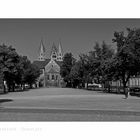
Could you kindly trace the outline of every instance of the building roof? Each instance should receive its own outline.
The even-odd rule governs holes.
[[[55,59],[55,61],[60,67],[62,65],[62,61],[56,61]]]
[[[45,68],[45,66],[49,63],[50,59],[46,59],[45,61],[41,61],[37,60],[32,63],[34,64],[40,68],[41,69]]]
[[[41,61],[37,60],[32,63],[39,67],[39,69],[41,69],[45,68],[45,66],[49,63],[51,59],[45,59],[45,61]],[[62,65],[62,61],[58,61],[54,60],[60,67]]]
[[[56,69],[52,68],[47,72],[50,73],[58,73],[58,71]]]

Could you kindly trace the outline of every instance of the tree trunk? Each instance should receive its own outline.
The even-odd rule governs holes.
[[[82,88],[85,88],[85,84],[86,83],[82,82]]]
[[[123,91],[124,95],[128,96],[127,95],[127,86],[126,85],[127,83],[124,79],[123,82]]]
[[[88,83],[87,81],[86,85],[87,83],[87,86],[86,86],[88,90]]]
[[[108,80],[107,85],[107,92],[110,93],[110,84]]]
[[[12,89],[13,93],[15,90],[15,84],[13,82]]]
[[[22,84],[22,89],[24,92],[25,88],[25,84]]]
[[[12,85],[8,84],[8,92],[12,91],[11,90],[11,86]]]
[[[32,89],[32,84],[30,84],[30,89]]]
[[[3,89],[4,87],[3,92],[6,93],[6,88],[4,84]]]
[[[126,96],[128,95],[127,84],[128,80],[129,82],[130,75],[126,74],[128,75],[125,74],[122,79],[123,85],[123,91]]]
[[[108,81],[106,81],[104,85],[104,92],[108,92]]]
[[[110,85],[108,85],[108,93],[110,93],[111,89],[110,90]]]

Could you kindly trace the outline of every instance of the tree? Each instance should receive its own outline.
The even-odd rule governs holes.
[[[124,32],[115,32],[114,35],[113,43],[114,41],[117,45],[117,52],[115,56],[112,61],[113,63],[113,65],[111,66],[109,71],[114,71],[114,78],[116,79],[120,79],[122,81],[123,85],[124,93],[126,93],[126,89],[128,81],[129,81],[130,77],[138,75],[140,72],[140,37],[140,29],[127,29],[127,33],[128,34],[124,35]]]
[[[92,56],[90,51],[89,55],[85,54],[83,54],[79,56],[80,58],[80,60],[79,60],[81,64],[80,73],[82,74],[79,76],[83,76],[81,77],[82,79],[82,83],[85,87],[85,84],[87,84],[87,89],[88,87],[88,83],[91,83],[92,81],[92,76],[91,76],[93,69],[93,61],[92,60],[94,59],[93,54]]]
[[[108,66],[108,62],[110,62],[110,61],[114,55],[114,51],[112,47],[111,46],[107,44],[103,41],[101,45],[101,47],[98,42],[96,42],[94,47],[94,51],[91,52],[92,56],[95,56],[93,57],[92,57],[91,61],[92,65],[92,71],[91,75],[96,83],[99,83],[105,85],[106,82],[110,80],[110,76],[109,75],[110,73],[107,74],[108,67],[106,66]]]
[[[21,84],[22,87],[23,85],[23,89],[25,84],[29,84],[32,89],[32,84],[34,84],[39,76],[40,75],[40,71],[38,67],[30,62],[30,60],[26,57],[28,56],[20,56],[20,60],[17,67],[18,71],[17,79],[18,78],[17,84]]]
[[[16,78],[17,76],[17,81],[15,82],[19,85],[20,83],[21,87],[25,85],[23,84],[26,84],[25,77],[26,70],[27,70],[31,62],[28,60],[27,56],[19,56],[19,61],[17,65],[17,68],[18,72]]]
[[[72,54],[73,53],[67,53],[64,55],[63,62],[61,68],[60,73],[66,83],[67,88],[68,87],[72,87],[72,83],[71,79],[70,74],[72,68],[75,63],[76,60],[75,59]]]
[[[106,78],[105,75],[104,68],[105,62],[109,60],[114,54],[114,52],[112,48],[103,41],[103,42],[100,47],[99,43],[96,42],[95,47],[94,45],[94,50],[89,52],[88,54],[82,54],[78,57],[81,58],[75,64],[72,68],[71,71],[71,77],[73,84],[77,86],[78,85],[82,85],[83,88],[87,83],[87,89],[88,87],[88,83],[92,83],[93,81],[97,83],[104,83]]]
[[[87,83],[87,86],[91,78],[90,77],[90,65],[88,61],[88,55],[84,54],[80,54],[82,55],[79,55],[79,60],[75,63],[71,69],[70,74],[70,76],[73,87],[77,87],[77,86],[81,88],[85,87],[85,83]]]
[[[14,91],[15,89],[15,85],[20,85],[29,84],[30,86],[34,83],[35,83],[40,74],[38,67],[32,64],[31,63],[26,56],[19,56],[15,49],[11,46],[7,46],[3,44],[3,45],[0,46],[0,72],[1,78],[4,84],[4,81],[6,81],[8,87],[8,91]],[[4,91],[5,93],[5,89],[4,87]]]
[[[83,79],[84,73],[82,65],[80,61],[76,62],[74,66],[72,68],[70,72],[70,76],[72,83],[73,87],[75,88],[76,87],[80,87],[78,88],[84,87],[84,83]]]
[[[17,72],[16,66],[19,61],[19,57],[15,49],[13,48],[11,47],[13,46],[7,46],[3,44],[4,45],[0,45],[0,70],[2,74],[2,77],[3,81],[6,81],[8,86],[8,89],[10,92],[11,88],[14,92],[15,83],[15,80]]]
[[[32,64],[30,63],[24,74],[24,82],[30,85],[30,88],[32,88],[32,84],[35,84],[40,74],[40,71],[38,67],[34,64]]]

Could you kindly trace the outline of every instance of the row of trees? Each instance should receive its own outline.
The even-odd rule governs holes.
[[[79,60],[77,62],[73,57],[71,53],[69,53],[65,54],[61,70],[61,74],[67,84],[67,86],[74,87],[84,87],[86,82],[87,83],[92,82],[94,79],[94,82],[99,83],[103,85],[108,88],[108,92],[110,90],[109,81],[116,80],[120,80],[123,84],[124,94],[126,91],[127,84],[131,76],[136,76],[140,74],[140,29],[132,29],[128,28],[127,27],[126,32],[114,32],[114,37],[112,40],[114,43],[115,48],[107,44],[103,41],[101,45],[100,46],[98,42],[95,43],[94,50],[91,51],[87,54],[83,54],[79,56]]]
[[[102,42],[101,47],[96,41],[94,48],[94,50],[89,52],[88,54],[81,54],[78,61],[73,57],[72,53],[66,53],[63,59],[63,63],[61,67],[61,74],[64,79],[65,83],[66,81],[66,86],[71,87],[85,87],[85,84],[91,83],[91,82],[95,81],[95,83],[104,83],[105,80],[106,82],[106,77],[104,69],[104,66],[106,66],[106,62],[114,55],[114,50],[108,45],[104,42]]]
[[[4,83],[5,80],[8,88],[8,91],[14,91],[16,85],[20,85],[23,89],[25,85],[26,84],[30,85],[31,88],[32,84],[36,82],[36,80],[40,74],[39,68],[32,64],[26,56],[20,56],[12,46],[7,46],[3,44],[3,45],[0,46],[0,72],[1,78]],[[4,87],[4,92],[6,92],[6,90]]]

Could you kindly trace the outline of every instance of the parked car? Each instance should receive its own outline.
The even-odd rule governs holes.
[[[101,88],[103,86],[100,84],[92,83],[94,84],[88,84],[88,89],[90,89]]]
[[[130,87],[130,95],[135,96],[140,96],[140,87]]]

